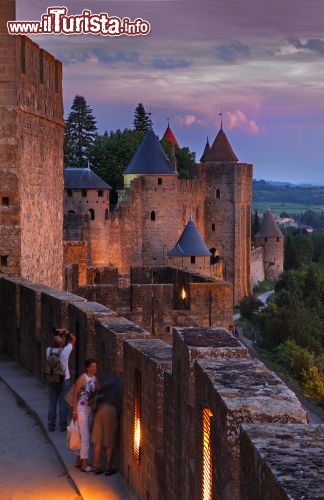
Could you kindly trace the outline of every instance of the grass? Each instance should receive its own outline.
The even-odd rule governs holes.
[[[282,212],[295,213],[303,213],[308,210],[319,211],[324,211],[324,205],[310,205],[294,203],[286,202],[272,202],[252,202],[252,208],[253,212],[256,210],[262,212],[264,212],[269,209],[278,213]]]

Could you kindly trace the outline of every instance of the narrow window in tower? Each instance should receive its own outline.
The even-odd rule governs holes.
[[[20,38],[21,42],[21,71],[24,75],[26,72],[26,51],[25,38],[23,37]]]
[[[281,241],[280,240],[279,236],[278,238],[277,236],[277,242]]]
[[[267,236],[266,238],[265,236],[265,242],[269,241],[268,240]]]
[[[196,257],[195,256],[191,256],[191,263],[194,264],[195,264],[195,261]]]
[[[95,213],[94,209],[89,209],[90,217],[91,220],[95,220]]]
[[[158,178],[158,185],[162,185],[162,178]]]
[[[2,205],[5,206],[9,206],[9,197],[2,197]]]
[[[2,255],[0,261],[1,266],[6,267],[8,264],[8,256],[6,255]]]
[[[42,49],[40,49],[39,54],[39,75],[40,83],[43,84],[44,82],[44,50]]]
[[[215,231],[215,225],[213,222],[212,227],[212,231]]]
[[[69,197],[73,197],[73,191],[70,189],[68,189],[67,192],[67,196]]]
[[[133,449],[134,459],[136,463],[140,464],[141,440],[141,372],[137,369],[135,370],[134,385],[134,418],[133,425],[134,423],[133,445]]]
[[[151,220],[154,221],[155,221],[156,217],[155,211],[152,211],[151,214]]]
[[[105,220],[108,220],[109,215],[109,211],[107,207],[105,210]]]
[[[59,63],[56,59],[55,64],[55,92],[57,93],[59,90],[59,66],[58,68]]]
[[[212,500],[212,461],[211,438],[211,418],[213,415],[209,408],[203,408],[202,411],[202,500]]]
[[[96,272],[94,276],[94,284],[100,284],[100,272]]]
[[[98,197],[103,197],[104,192],[102,191],[104,190],[98,190]]]
[[[83,190],[81,191],[82,197],[87,197],[87,190]]]
[[[216,189],[216,198],[218,198],[219,200],[220,196],[220,190],[218,189]]]
[[[71,214],[75,214],[75,211],[73,210],[69,210],[68,213]]]

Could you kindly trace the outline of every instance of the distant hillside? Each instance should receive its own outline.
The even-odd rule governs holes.
[[[310,207],[324,205],[324,186],[306,186],[298,185],[268,182],[263,180],[253,180],[252,186],[253,192],[253,203],[291,203],[305,205]]]

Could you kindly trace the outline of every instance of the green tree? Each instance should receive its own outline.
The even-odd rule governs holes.
[[[83,96],[76,95],[73,101],[69,115],[65,123],[64,159],[65,167],[77,167],[81,168],[87,166],[90,156],[90,150],[94,143],[97,131],[96,122],[92,110]]]
[[[140,144],[145,133],[127,129],[122,131],[119,129],[115,131],[106,132],[102,135],[98,135],[91,150],[91,162],[94,166],[94,171],[114,189],[121,188],[123,184],[123,177],[122,172],[127,166]]]
[[[133,124],[135,132],[136,131],[143,132],[147,132],[152,124],[150,114],[147,113],[142,103],[139,103],[135,110]]]
[[[186,179],[190,178],[191,170],[195,165],[196,155],[195,153],[191,151],[187,146],[182,148],[176,148],[175,153],[177,164],[177,169],[180,178]],[[166,154],[171,159],[172,152],[172,148],[170,142],[166,140],[162,140],[161,144]]]
[[[248,296],[246,296],[241,300],[239,304],[240,315],[250,320],[252,320],[254,315],[263,304],[259,299],[252,295]]]
[[[252,234],[252,238],[254,238],[255,234],[259,231],[260,227],[260,222],[257,210],[255,210],[254,217],[253,217]]]

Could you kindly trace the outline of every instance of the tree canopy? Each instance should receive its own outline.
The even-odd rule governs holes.
[[[135,110],[134,114],[134,118],[133,122],[134,130],[140,132],[147,132],[152,124],[150,114],[146,112],[144,107],[142,103],[139,103]]]
[[[92,110],[83,96],[76,95],[73,101],[69,115],[65,123],[64,159],[65,167],[77,167],[81,168],[87,166],[90,156],[90,150],[94,143],[97,131],[96,121],[93,114]]]

